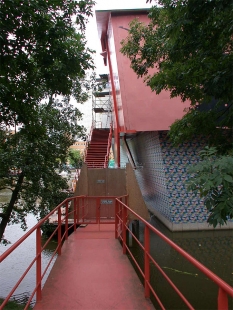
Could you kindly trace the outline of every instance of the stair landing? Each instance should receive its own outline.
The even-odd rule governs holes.
[[[152,303],[144,297],[144,289],[126,255],[122,255],[122,248],[118,240],[114,239],[114,225],[110,224],[103,224],[99,225],[88,225],[82,228],[78,228],[68,239],[62,247],[62,255],[58,257],[46,282],[42,292],[42,301],[36,304],[34,310],[47,309],[67,309],[71,310],[75,309],[88,310],[108,310],[112,309],[125,310],[150,310],[154,309]]]

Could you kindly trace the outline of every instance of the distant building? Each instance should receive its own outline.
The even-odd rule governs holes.
[[[75,150],[80,151],[81,154],[83,154],[85,150],[86,146],[86,142],[84,141],[76,141],[71,147],[70,145],[70,149],[71,149]]]

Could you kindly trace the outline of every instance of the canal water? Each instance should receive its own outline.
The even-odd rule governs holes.
[[[16,283],[22,275],[35,256],[36,250],[35,243],[36,237],[34,232],[23,243],[0,264],[0,298],[5,298],[9,293],[12,288]],[[13,295],[14,299],[24,303],[31,294],[35,287],[36,283],[35,271],[35,267],[34,265],[19,287]],[[15,224],[7,226],[4,236],[11,244],[5,246],[5,245],[0,244],[0,254],[2,254],[15,242],[22,236],[26,233],[21,229],[20,224]],[[42,273],[47,265],[57,244],[56,240],[52,240],[43,252],[42,255]],[[28,228],[27,231],[34,226],[38,222],[33,214],[29,214],[26,219]],[[6,192],[0,191],[0,201],[3,202],[9,200],[10,192],[4,191]],[[44,278],[43,285],[55,261],[56,257],[55,257],[50,266]],[[47,239],[42,237],[42,243],[43,245]]]
[[[183,232],[172,233],[160,222],[153,216],[149,222],[156,228],[193,256],[229,284],[233,287],[233,230],[213,231]],[[151,234],[150,244],[152,256],[158,263],[188,299],[195,309],[202,310],[210,310],[217,309],[217,287],[204,275],[184,259],[175,251],[155,234]],[[10,290],[28,266],[35,254],[35,233],[28,238],[26,242],[11,254],[7,260],[0,264],[0,297],[5,298]],[[151,264],[151,278],[152,286],[156,288],[158,294],[167,309],[187,309],[160,274]],[[15,294],[16,299],[22,300],[22,296],[28,297],[35,286],[35,268],[33,268]],[[5,236],[12,244],[20,238],[25,233],[18,224],[7,227]],[[44,269],[51,257],[53,251],[57,245],[56,241],[51,241],[48,247],[42,254],[42,265]],[[142,251],[136,242],[131,243],[131,249],[134,253],[140,265],[143,266],[144,258]],[[28,229],[34,226],[38,222],[33,215],[29,214],[27,218]],[[143,244],[144,227],[141,222],[139,225],[139,240]],[[0,201],[4,201],[8,199],[9,193],[0,192]],[[0,255],[11,245],[0,245]],[[229,309],[233,309],[232,299],[230,298]],[[43,283],[44,283],[51,269],[51,264]],[[154,300],[155,307],[159,310],[159,307]]]
[[[227,230],[180,232],[171,232],[159,221],[153,216],[149,222],[156,228],[217,275],[230,285],[233,286],[233,230]],[[150,238],[150,248],[152,256],[160,266],[177,286],[187,299],[193,305],[195,309],[204,310],[210,310],[217,309],[217,298],[218,290],[217,286],[197,269],[193,266],[165,242],[152,232]],[[158,270],[151,263],[151,282],[161,300],[164,304],[166,309],[175,309],[179,310],[187,308]],[[143,252],[136,242],[132,242],[132,251],[136,256],[138,262],[143,270],[144,256]],[[139,239],[142,244],[144,243],[144,225],[139,222]],[[229,309],[233,309],[233,299],[229,298]],[[159,305],[153,300],[156,309],[160,309]],[[142,282],[144,281],[139,274]]]

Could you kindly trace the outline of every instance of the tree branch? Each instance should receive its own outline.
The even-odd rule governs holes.
[[[13,192],[13,189],[10,187],[3,187],[1,188],[0,186],[0,191],[5,189],[10,190]]]

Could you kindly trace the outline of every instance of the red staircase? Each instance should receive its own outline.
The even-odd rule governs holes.
[[[95,128],[92,132],[91,140],[88,145],[87,152],[86,150],[85,164],[86,162],[88,168],[104,168],[105,162],[105,158],[108,153],[108,143],[110,131],[110,129],[99,129]]]

